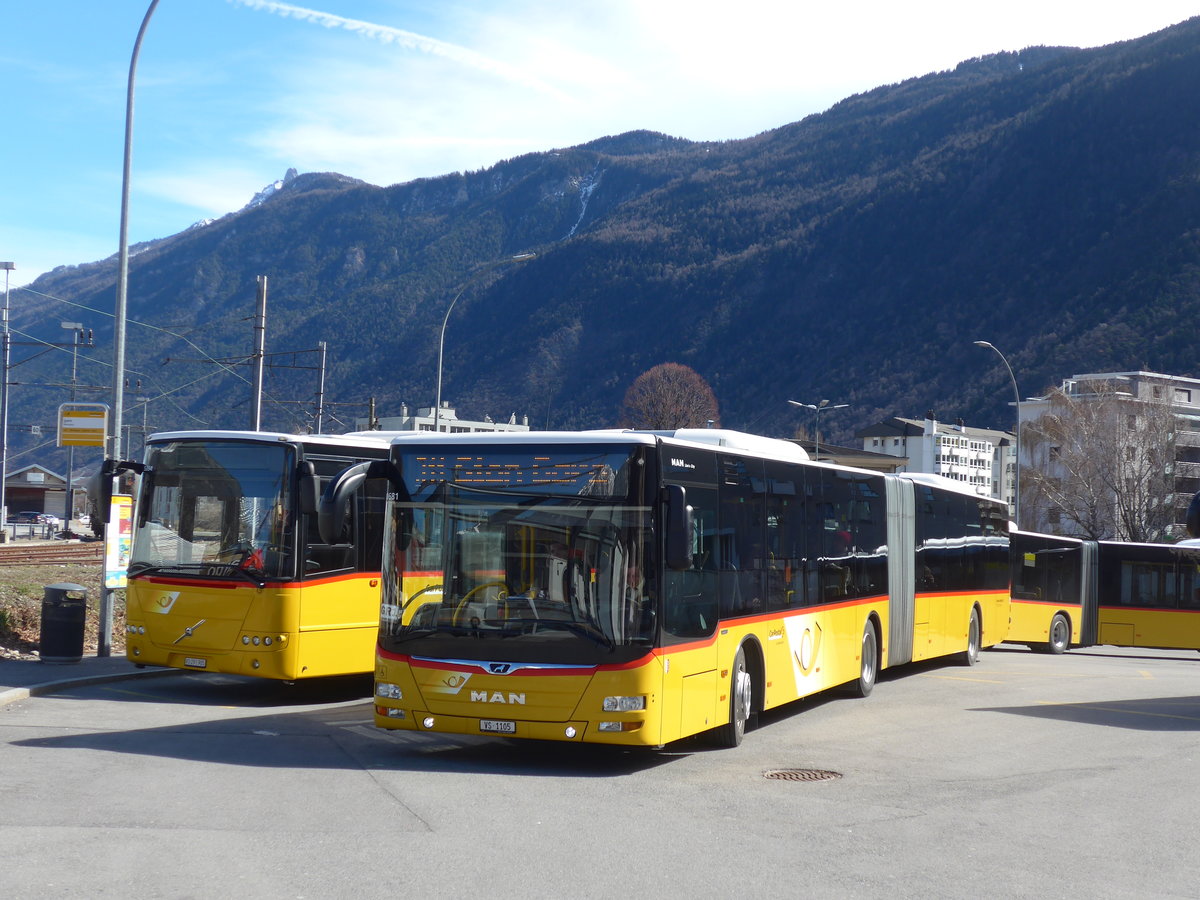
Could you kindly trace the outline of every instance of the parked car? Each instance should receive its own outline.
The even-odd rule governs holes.
[[[61,520],[55,515],[37,511],[23,511],[18,513],[12,521],[18,524],[30,524],[45,525],[55,528],[60,528],[62,524]]]

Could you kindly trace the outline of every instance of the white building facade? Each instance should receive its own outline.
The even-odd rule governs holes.
[[[1016,437],[1010,432],[966,426],[961,420],[952,425],[937,421],[931,412],[922,420],[893,417],[858,432],[855,437],[861,440],[863,450],[905,458],[906,462],[896,470],[940,475],[968,485],[979,496],[1002,500],[1007,503],[1012,516],[1015,501]]]
[[[522,416],[519,423],[514,412],[506,422],[497,422],[488,417],[481,421],[458,419],[455,408],[444,402],[437,416],[437,431],[447,433],[503,432],[526,432],[530,430],[527,416]],[[407,404],[402,404],[400,416],[377,418],[374,423],[368,418],[355,419],[355,430],[409,431],[430,432],[435,430],[435,410],[433,406],[419,408],[412,414]]]

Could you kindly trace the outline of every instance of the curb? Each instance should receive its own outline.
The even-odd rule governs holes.
[[[130,672],[84,675],[49,681],[25,687],[7,689],[0,692],[0,707],[31,698],[51,694],[66,688],[107,683],[137,678],[152,677],[181,674],[182,670],[167,668],[146,670],[135,670]]]

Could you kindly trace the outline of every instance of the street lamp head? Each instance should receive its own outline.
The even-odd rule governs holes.
[[[973,342],[975,346],[992,349],[995,349],[994,344],[993,346],[990,342],[978,340]]]

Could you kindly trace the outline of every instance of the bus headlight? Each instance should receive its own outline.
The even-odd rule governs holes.
[[[604,698],[602,708],[604,712],[629,712],[644,711],[646,707],[646,696],[612,696]]]
[[[376,696],[387,699],[398,700],[403,699],[402,691],[398,685],[392,683],[378,682],[376,685]]]

